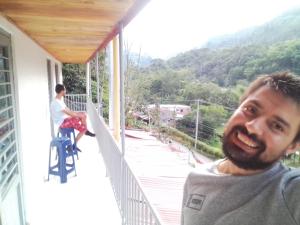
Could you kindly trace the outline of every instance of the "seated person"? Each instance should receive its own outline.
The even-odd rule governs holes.
[[[61,84],[57,84],[55,88],[56,96],[54,100],[52,102],[50,107],[51,109],[51,115],[54,123],[60,128],[73,128],[79,131],[79,132],[75,139],[76,144],[79,140],[84,134],[93,137],[96,135],[87,130],[86,115],[85,113],[81,112],[75,112],[70,110],[65,104],[63,98],[65,96],[66,92],[65,87]],[[77,148],[78,151],[82,151],[81,150]]]

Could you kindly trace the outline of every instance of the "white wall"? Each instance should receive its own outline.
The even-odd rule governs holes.
[[[21,154],[23,159],[23,171],[26,208],[27,219],[30,223],[30,219],[34,213],[30,211],[31,205],[29,204],[34,204],[34,197],[38,197],[38,193],[35,193],[36,187],[43,180],[47,173],[49,144],[51,136],[50,133],[50,118],[48,96],[47,58],[51,60],[52,72],[52,79],[55,80],[55,71],[54,64],[57,63],[59,67],[59,72],[61,75],[61,63],[55,59],[32,40],[4,18],[0,15],[0,27],[5,31],[11,34],[12,49],[13,57],[17,109],[19,120],[19,137]]]

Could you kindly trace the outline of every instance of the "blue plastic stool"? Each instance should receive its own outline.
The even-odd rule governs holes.
[[[71,140],[73,149],[73,154],[77,156],[77,160],[78,158],[79,160],[77,147],[75,139],[76,138],[75,133],[75,132],[74,128],[59,128],[59,130],[57,136],[58,137],[67,137]]]
[[[62,183],[66,183],[67,181],[67,175],[73,171],[75,172],[75,176],[77,175],[76,171],[74,155],[72,149],[73,148],[71,140],[67,137],[56,137],[51,141],[50,145],[49,156],[48,177],[48,182],[49,180],[50,173],[52,175],[60,176],[60,182]],[[54,148],[56,147],[58,157],[57,164],[53,166],[51,164],[51,153],[53,148]],[[67,163],[66,160],[68,156],[72,156],[72,163]]]

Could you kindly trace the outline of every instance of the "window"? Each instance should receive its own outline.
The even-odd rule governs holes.
[[[19,175],[18,166],[18,155],[16,139],[16,127],[15,110],[13,90],[14,90],[13,78],[12,64],[10,38],[8,35],[2,34],[0,31],[0,193],[2,198],[6,197],[6,193],[10,190],[10,186],[13,182]]]

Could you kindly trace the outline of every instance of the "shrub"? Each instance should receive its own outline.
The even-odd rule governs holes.
[[[184,133],[174,128],[170,127],[162,127],[161,130],[163,132],[167,132],[170,137],[174,140],[181,143],[182,144],[189,148],[189,149],[194,148],[195,142],[195,140],[191,137]],[[203,142],[198,140],[196,144],[196,151],[200,152],[198,153],[203,153],[208,156],[215,159],[223,158],[224,156],[221,150],[221,149],[213,147]]]

